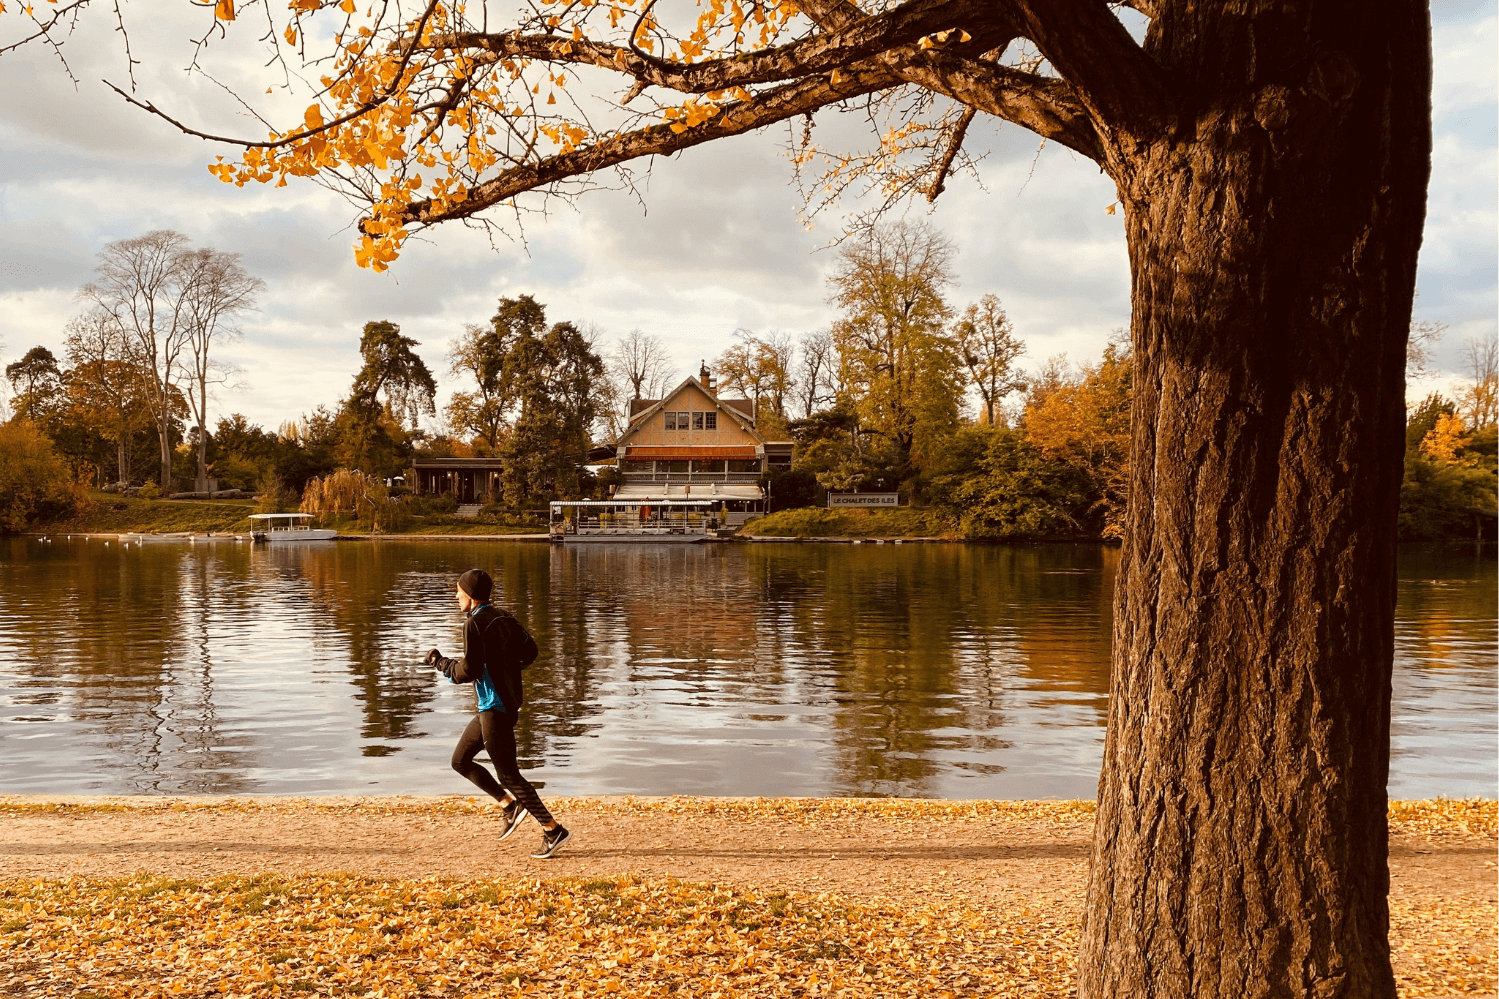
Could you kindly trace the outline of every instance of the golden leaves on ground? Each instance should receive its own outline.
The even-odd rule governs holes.
[[[1390,902],[1390,941],[1400,997],[1447,997],[1461,995],[1492,996],[1499,988],[1492,943],[1497,929],[1494,907],[1463,899],[1422,899],[1419,903],[1397,898]]]
[[[1448,836],[1468,836],[1493,838],[1499,835],[1499,801],[1479,798],[1463,799],[1438,799],[1417,801],[1392,801],[1389,806],[1390,832],[1439,837]]]
[[[130,879],[19,881],[0,888],[9,967],[0,987],[9,993],[81,986],[108,996],[257,995],[475,996],[479,995],[784,997],[1013,996],[1060,993],[1070,987],[1077,929],[1066,920],[1016,911],[1013,919],[935,906],[899,908],[845,904],[832,895],[781,894],[639,877],[552,880],[379,880],[350,876],[224,878],[208,883],[137,876]]]
[[[711,815],[721,819],[772,820],[808,825],[843,817],[872,817],[895,821],[983,820],[1034,823],[1054,828],[1074,828],[1091,823],[1096,805],[1093,801],[976,800],[869,798],[712,797],[692,796],[649,797],[548,797],[553,809],[564,813],[617,814]],[[83,803],[35,802],[0,799],[0,812],[74,812],[218,810],[241,811],[291,810],[346,811],[367,814],[420,814],[489,812],[495,807],[489,801],[470,796],[430,800],[390,797],[311,799],[296,798],[202,799]],[[1433,836],[1499,837],[1499,801],[1492,799],[1440,799],[1390,802],[1389,819],[1391,833]]]

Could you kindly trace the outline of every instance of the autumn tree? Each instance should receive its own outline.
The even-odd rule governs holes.
[[[359,346],[364,363],[338,416],[338,455],[343,466],[384,477],[392,475],[401,467],[407,447],[407,420],[414,431],[422,414],[435,415],[435,381],[423,360],[412,350],[420,343],[401,334],[399,325],[382,321],[366,323]]]
[[[902,196],[937,197],[980,120],[1013,122],[1096,163],[1116,184],[1131,268],[1133,368],[1131,496],[1119,572],[1109,715],[1078,971],[1080,996],[1164,995],[1391,999],[1395,994],[1389,951],[1387,798],[1397,502],[1401,477],[1406,345],[1431,161],[1429,8],[1419,0],[1245,0],[1236,4],[1138,0],[1116,7],[1097,0],[915,0],[866,8],[847,0],[723,0],[683,12],[621,1],[529,7],[502,25],[435,1],[414,7],[294,4],[266,43],[317,65],[321,88],[301,119],[245,139],[213,172],[236,184],[313,176],[367,202],[355,259],[387,268],[412,230],[599,185],[608,169],[859,102],[881,128],[876,153],[831,160]],[[306,30],[317,16],[340,18],[338,30]],[[143,96],[132,97],[148,113],[171,114]]]
[[[1013,326],[997,296],[986,294],[979,302],[969,305],[956,325],[955,332],[959,351],[984,404],[986,423],[995,425],[1000,402],[1011,393],[1025,388],[1024,374],[1015,367],[1015,361],[1025,352],[1025,346],[1014,334]]]
[[[841,311],[830,333],[851,377],[850,395],[865,429],[882,436],[908,457],[923,442],[950,430],[956,420],[962,393],[961,360],[946,327],[953,313],[942,292],[952,281],[953,244],[929,225],[903,222],[875,226],[864,238],[845,242],[830,280],[831,302]]]
[[[131,483],[137,435],[152,425],[152,417],[145,398],[145,382],[140,371],[130,360],[123,332],[108,314],[96,311],[73,318],[67,326],[66,348],[69,367],[67,378],[69,403],[79,419],[115,448],[116,483],[123,485]]]
[[[1044,459],[1076,469],[1092,486],[1094,513],[1102,522],[1101,536],[1115,539],[1122,538],[1128,499],[1132,365],[1127,344],[1110,343],[1098,365],[1084,365],[1074,377],[1064,374],[1058,362],[1049,366],[1047,380],[1056,380],[1023,411],[1024,436]]]
[[[570,322],[559,322],[539,333],[528,326],[516,338],[504,361],[507,375],[514,387],[518,413],[501,455],[504,459],[502,477],[505,499],[514,506],[525,506],[539,497],[571,497],[578,494],[578,467],[585,462],[595,416],[596,384],[605,377],[605,363],[593,350],[589,339]]]
[[[36,423],[46,418],[54,407],[62,389],[62,375],[54,355],[44,345],[32,348],[20,359],[6,366],[5,375],[11,385],[14,396],[13,409],[16,418]]]
[[[508,299],[487,325],[469,324],[450,350],[450,374],[470,376],[476,389],[455,391],[445,411],[450,426],[471,436],[475,447],[484,453],[493,454],[500,445],[507,422],[507,413],[513,401],[513,389],[504,372],[504,360],[516,335],[513,325],[506,314]]]

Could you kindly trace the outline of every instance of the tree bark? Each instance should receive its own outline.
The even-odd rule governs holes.
[[[1273,5],[1257,1],[1229,16],[1217,7],[1162,12],[1146,46],[1174,75],[1188,121],[1172,135],[1117,152],[1109,165],[1125,206],[1133,282],[1134,385],[1130,503],[1117,590],[1110,711],[1080,960],[1080,997],[1394,999],[1388,944],[1386,796],[1398,494],[1402,473],[1405,350],[1430,166],[1429,25],[1418,3]]]

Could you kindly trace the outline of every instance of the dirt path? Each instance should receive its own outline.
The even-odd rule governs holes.
[[[119,810],[32,811],[42,799],[0,798],[0,879],[121,876],[140,870],[171,877],[205,879],[225,874],[347,872],[384,877],[598,877],[632,873],[817,894],[831,891],[850,900],[888,903],[945,901],[976,910],[1028,910],[1079,919],[1092,823],[1085,811],[966,815],[921,809],[798,811],[789,806],[728,808],[637,799],[561,799],[556,811],[577,837],[555,860],[537,863],[527,856],[538,837],[531,823],[505,843],[495,843],[495,813],[455,799],[315,799],[313,803],[261,799],[228,807],[180,798],[178,811],[161,799],[87,799]],[[1391,837],[1392,939],[1403,995],[1491,995],[1495,990],[1499,906],[1493,836],[1440,829],[1433,835],[1400,830]]]

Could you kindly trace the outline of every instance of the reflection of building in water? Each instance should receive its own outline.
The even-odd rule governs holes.
[[[757,428],[757,413],[753,400],[720,398],[716,380],[704,365],[697,378],[689,378],[660,400],[631,400],[628,427],[616,445],[617,460],[624,479],[614,498],[620,500],[676,499],[715,499],[720,522],[736,528],[765,508],[765,495],[758,482],[763,472],[792,465],[792,443],[767,441]]]

